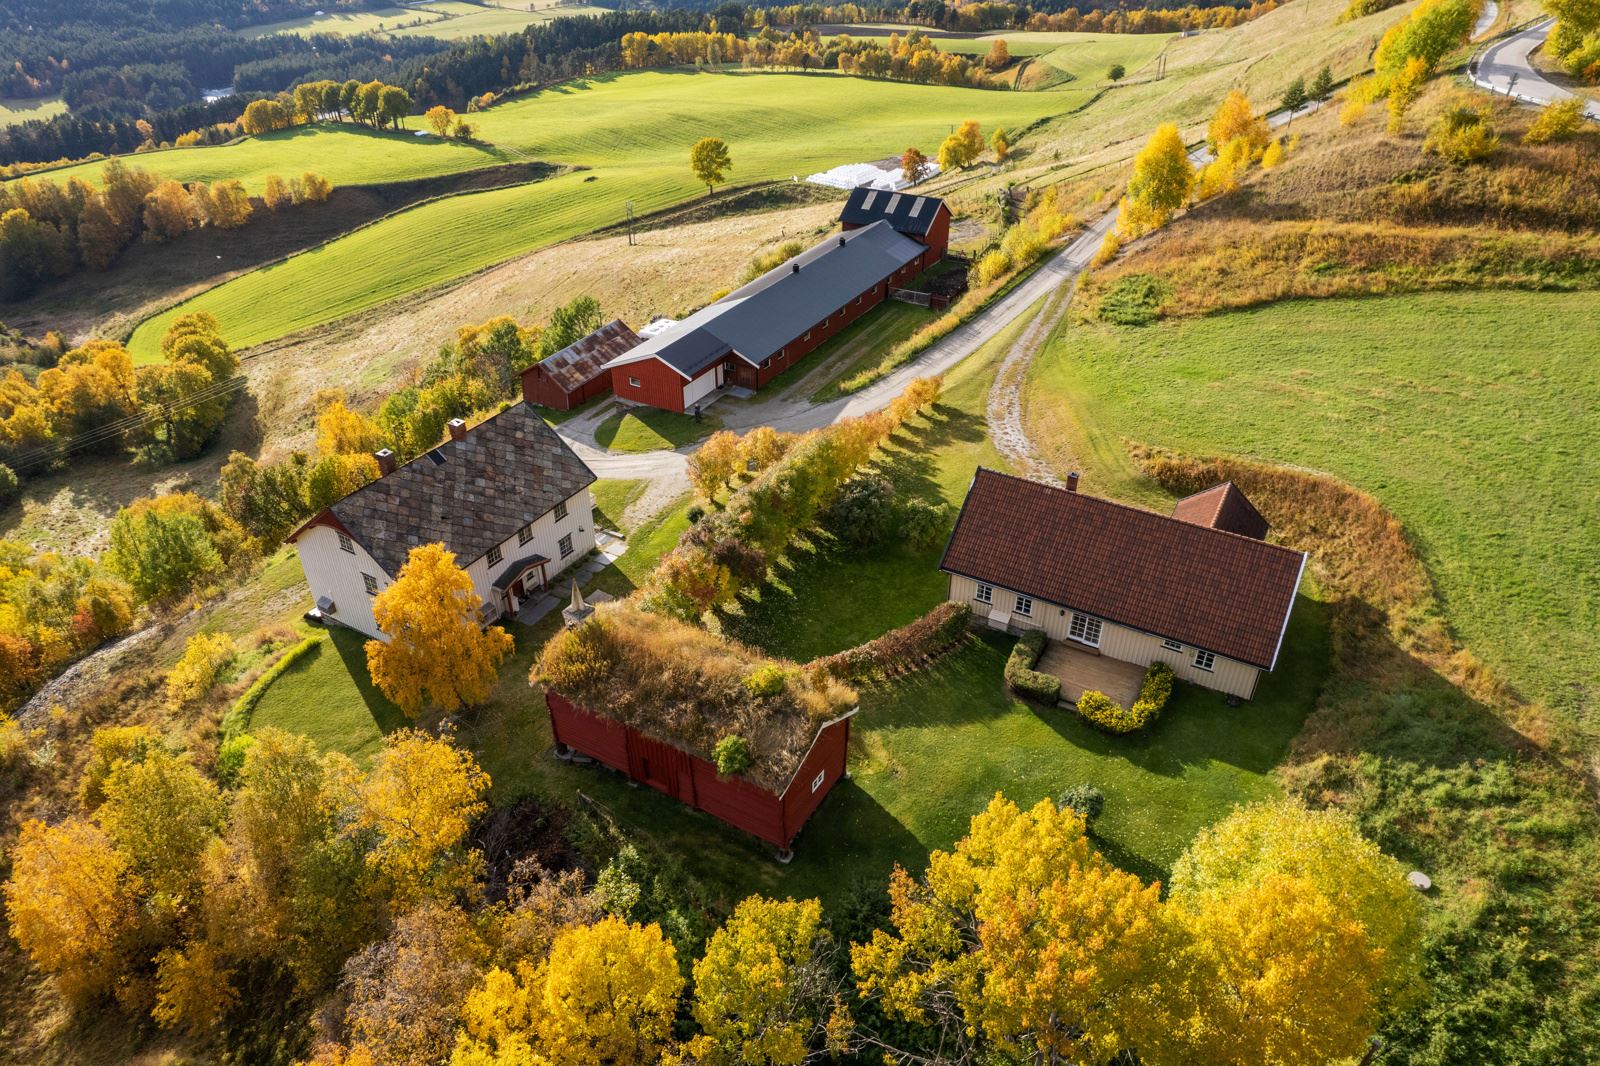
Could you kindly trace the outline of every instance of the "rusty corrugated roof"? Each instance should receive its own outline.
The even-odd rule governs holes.
[[[570,393],[602,374],[606,363],[640,344],[642,339],[629,327],[620,320],[614,320],[534,365],[540,368],[563,390]],[[534,367],[529,367],[523,374],[534,373]]]

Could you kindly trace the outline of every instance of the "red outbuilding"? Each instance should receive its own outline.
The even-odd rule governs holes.
[[[568,410],[610,389],[611,377],[605,367],[609,361],[642,343],[637,334],[620,320],[613,320],[579,340],[522,371],[521,378],[523,397],[527,402],[558,410]]]
[[[946,255],[952,214],[941,199],[862,186],[853,189],[840,216],[841,229],[851,231],[881,221],[887,222],[897,232],[922,244],[925,248],[921,264],[923,270],[931,267]]]

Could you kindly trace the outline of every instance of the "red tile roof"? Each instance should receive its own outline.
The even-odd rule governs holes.
[[[1172,518],[1215,529],[1224,530],[1260,540],[1265,538],[1271,526],[1239,488],[1229,481],[1177,501],[1172,513]]]
[[[1275,664],[1304,563],[1304,554],[1281,546],[1056,487],[980,468],[976,473],[942,561],[941,569],[1270,670]]]

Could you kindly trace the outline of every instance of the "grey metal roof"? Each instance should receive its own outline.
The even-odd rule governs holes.
[[[597,479],[591,471],[528,403],[520,402],[468,430],[463,440],[450,440],[331,505],[329,509],[389,574],[396,574],[414,546],[440,542],[457,555],[458,564],[464,567]]]
[[[524,375],[534,372],[535,367],[542,369],[554,382],[567,392],[577,390],[602,372],[605,365],[609,360],[624,353],[640,343],[640,337],[620,320],[614,320],[523,371]]]
[[[658,357],[688,379],[730,351],[755,366],[923,254],[926,248],[896,232],[887,222],[877,222],[864,228],[831,237],[658,334],[607,364],[609,368]]]
[[[852,191],[840,215],[840,222],[850,225],[865,226],[880,220],[887,221],[900,233],[926,235],[944,201],[938,198],[859,186]]]

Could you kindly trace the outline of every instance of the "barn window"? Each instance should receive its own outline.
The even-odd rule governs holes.
[[[1021,615],[1031,617],[1033,609],[1033,598],[1018,594],[1015,599],[1014,612]]]
[[[826,771],[824,770],[818,772],[811,784],[811,793],[817,792],[825,781]]]
[[[1211,652],[1197,649],[1194,658],[1193,665],[1197,668],[1209,672],[1214,671],[1215,659],[1215,655]]]
[[[558,541],[559,554],[561,558],[565,558],[574,552],[571,533],[563,536]]]
[[[518,539],[519,545],[526,545],[532,538],[532,522],[520,528],[518,532]]]
[[[1074,613],[1069,626],[1069,635],[1074,639],[1090,646],[1098,646],[1101,638],[1101,624],[1100,620],[1082,614]]]
[[[565,519],[568,514],[568,510],[566,502],[564,500],[556,504],[554,511],[554,520],[559,521]]]
[[[864,295],[858,295],[855,302],[857,306],[861,305],[864,299]]]
[[[343,532],[337,532],[339,545],[342,551],[354,554],[355,550],[353,542],[350,536]]]
[[[641,382],[639,378],[630,376],[628,379],[628,383],[630,387],[637,388],[641,388]]]
[[[988,584],[980,584],[977,585],[975,598],[978,602],[986,604],[992,604],[993,600],[993,586]]]
[[[497,545],[489,550],[487,557],[488,566],[493,566],[497,565],[501,562],[503,557],[501,548]]]
[[[1185,646],[1180,642],[1169,638],[1165,638],[1162,643],[1162,647],[1168,650],[1177,651],[1181,652]]]
[[[804,341],[809,341],[811,338],[811,332],[807,331],[804,335],[802,339]]]
[[[378,585],[374,576],[366,573],[362,573],[362,577],[365,590],[368,595],[376,595],[378,591]]]

